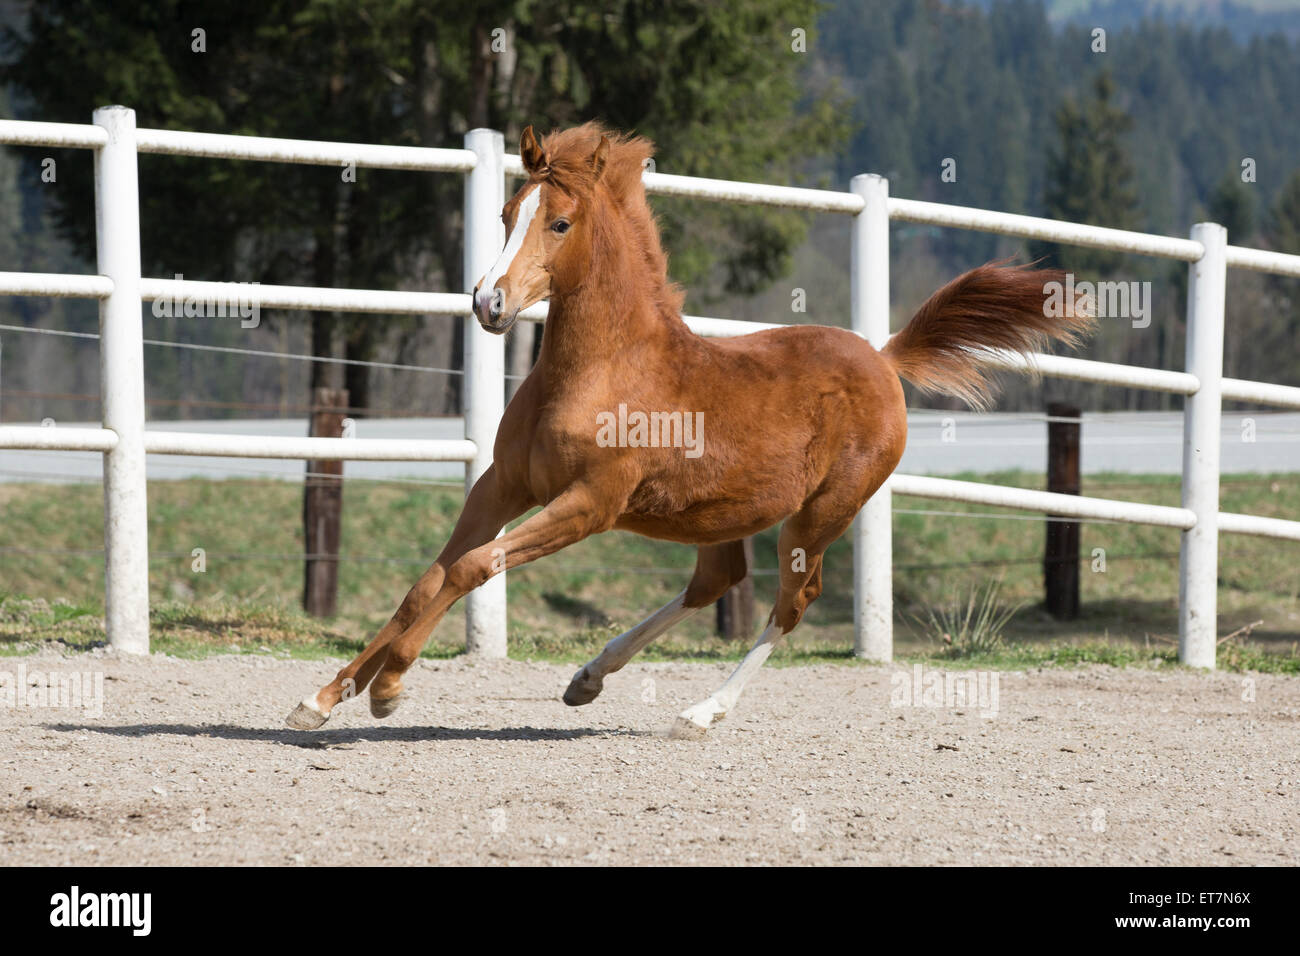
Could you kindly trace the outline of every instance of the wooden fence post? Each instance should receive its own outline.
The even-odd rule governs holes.
[[[332,617],[337,613],[338,557],[340,551],[343,465],[342,460],[311,460],[306,463],[303,506],[305,549],[306,553],[303,604],[306,613],[316,617]],[[310,430],[311,437],[341,437],[350,395],[347,389],[317,388],[313,391]]]
[[[1079,615],[1079,556],[1080,526],[1077,521],[1069,521],[1050,515],[1046,525],[1046,544],[1044,562],[1045,601],[1048,612],[1057,619],[1073,619]],[[1047,407],[1048,419],[1048,445],[1047,488],[1049,492],[1078,495],[1081,491],[1080,476],[1080,407],[1052,401]]]
[[[727,591],[716,603],[716,629],[718,634],[728,641],[752,639],[755,635],[755,599],[752,569],[754,558],[753,537],[746,537],[743,542],[746,565],[751,571],[741,582]]]

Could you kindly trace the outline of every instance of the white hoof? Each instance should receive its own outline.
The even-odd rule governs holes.
[[[580,706],[591,702],[600,694],[603,688],[603,679],[599,677],[593,677],[584,666],[572,679],[563,696],[563,702],[570,706]]]
[[[320,712],[314,697],[304,699],[286,718],[286,723],[290,728],[298,730],[314,730],[324,725],[330,715]]]
[[[388,717],[398,708],[406,694],[402,693],[391,698],[381,699],[371,696],[370,699],[370,711],[373,716],[380,719]]]
[[[713,724],[724,717],[726,712],[711,698],[702,703],[692,706],[679,715],[669,733],[670,739],[693,740],[702,740]]]
[[[682,716],[678,716],[669,731],[669,738],[675,740],[703,740],[707,733],[709,726],[701,726]]]

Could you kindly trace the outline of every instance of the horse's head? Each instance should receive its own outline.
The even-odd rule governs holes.
[[[475,287],[473,301],[475,314],[484,329],[501,335],[511,327],[521,310],[578,283],[585,274],[590,255],[592,198],[603,174],[610,149],[610,141],[604,134],[580,157],[554,155],[538,143],[530,125],[521,136],[520,155],[529,179],[505,205],[502,214],[508,241],[494,265]]]

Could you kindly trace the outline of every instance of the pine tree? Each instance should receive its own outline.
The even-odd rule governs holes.
[[[1287,179],[1269,213],[1267,231],[1270,244],[1275,251],[1291,254],[1300,254],[1300,168]]]
[[[254,5],[202,5],[186,0],[144,5],[132,0],[41,0],[30,5],[27,24],[0,31],[13,59],[0,74],[21,93],[26,117],[85,124],[94,106],[119,102],[136,108],[140,126],[323,140],[460,147],[467,128],[502,128],[512,152],[526,123],[543,132],[596,117],[656,139],[661,170],[726,178],[789,181],[837,144],[842,133],[830,96],[806,96],[797,77],[816,57],[815,0],[753,0],[740,6],[687,3],[650,8],[638,0],[526,4],[497,0],[468,4],[432,4],[422,0],[270,0]],[[342,183],[338,169],[215,161],[142,159],[142,254],[149,274],[357,288],[399,288],[405,283],[461,290],[462,184],[458,177],[364,172],[354,182]],[[739,288],[759,287],[779,276],[808,228],[805,216],[773,210],[691,204],[689,225],[678,205],[666,205],[665,230],[676,278],[689,280],[717,271]],[[348,359],[373,359],[386,320],[315,314],[312,334],[314,354],[327,355],[340,342]],[[56,197],[59,227],[85,256],[94,248],[90,176],[70,176]],[[367,369],[353,365],[348,381],[353,405],[365,405]],[[460,351],[451,343],[435,364],[455,365]],[[792,49],[791,28],[804,31],[807,54]],[[203,52],[191,40],[196,25],[206,30]]]
[[[1300,169],[1296,169],[1284,184],[1269,212],[1266,233],[1269,243],[1274,250],[1289,254],[1300,254]],[[1300,293],[1295,277],[1268,276],[1268,284],[1274,297],[1277,311],[1275,323],[1287,329],[1285,342],[1294,343],[1296,333],[1300,331]],[[1278,349],[1277,359],[1281,362],[1282,377],[1274,380],[1294,381],[1298,378],[1294,347]]]
[[[1050,218],[1122,229],[1133,229],[1137,223],[1138,197],[1133,185],[1134,171],[1123,137],[1133,128],[1133,120],[1115,101],[1115,83],[1109,73],[1103,72],[1096,77],[1089,97],[1081,102],[1066,98],[1054,116],[1059,145],[1049,152],[1047,163],[1047,185],[1044,200],[1045,214]],[[1121,260],[1121,254],[1108,251],[1039,243],[1033,246],[1035,256],[1048,256],[1062,266],[1077,272],[1100,273],[1113,270]]]
[[[1230,171],[1217,183],[1208,200],[1207,211],[1210,220],[1221,224],[1227,229],[1229,241],[1235,244],[1242,244],[1254,234],[1256,227],[1256,204],[1253,190],[1241,181],[1240,176],[1234,171]]]

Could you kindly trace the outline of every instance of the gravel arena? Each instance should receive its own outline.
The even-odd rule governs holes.
[[[0,760],[0,846],[9,865],[630,864],[955,864],[1280,865],[1296,863],[1300,684],[1283,676],[1094,667],[1000,673],[997,713],[986,718],[974,707],[899,706],[894,691],[914,678],[908,667],[770,666],[756,678],[737,711],[698,742],[668,739],[666,732],[679,710],[708,694],[733,667],[731,663],[634,663],[608,679],[604,694],[590,706],[568,709],[559,700],[575,666],[514,661],[420,660],[409,676],[409,701],[386,723],[371,718],[363,701],[346,702],[321,732],[298,732],[282,727],[284,709],[335,673],[338,661],[302,662],[248,654],[193,660],[118,657],[111,651],[69,656],[49,650],[6,660],[0,670],[103,673],[103,712],[21,706],[0,709],[6,746]]]

